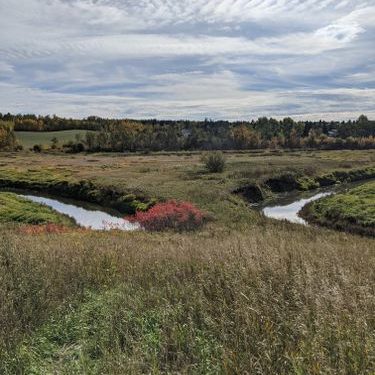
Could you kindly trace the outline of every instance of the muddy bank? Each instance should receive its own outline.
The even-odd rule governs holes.
[[[319,225],[333,229],[348,232],[375,237],[375,182],[371,181],[346,190],[336,195],[315,201],[304,206],[299,215],[311,224]]]
[[[249,203],[262,203],[266,198],[274,193],[282,193],[296,191],[307,191],[330,186],[341,183],[346,183],[369,180],[375,178],[375,168],[369,167],[368,168],[349,170],[348,171],[342,170],[334,171],[323,175],[315,176],[308,176],[289,173],[270,178],[258,184],[252,183],[242,186],[234,190],[233,193],[240,195]]]
[[[314,201],[304,206],[299,213],[300,217],[307,222],[312,225],[320,226],[335,230],[341,231],[349,233],[358,234],[366,236],[375,237],[375,228],[371,227],[365,227],[359,224],[345,220],[331,219],[327,218],[323,218],[317,215],[314,209]]]
[[[66,198],[70,198],[91,203],[97,204],[104,207],[115,209],[123,214],[133,214],[138,210],[147,210],[156,201],[139,193],[128,193],[121,191],[117,188],[112,186],[105,186],[97,185],[90,181],[86,180],[79,181],[58,179],[40,180],[29,178],[28,174],[14,174],[9,176],[0,176],[0,189],[18,189],[33,192],[52,195]]]

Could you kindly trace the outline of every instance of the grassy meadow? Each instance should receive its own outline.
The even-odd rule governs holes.
[[[186,233],[108,232],[75,231],[58,234],[24,235],[16,224],[0,223],[0,373],[9,374],[323,374],[372,374],[375,368],[375,242],[373,238],[266,219],[234,191],[249,184],[263,187],[264,181],[286,174],[297,175],[306,185],[355,170],[375,168],[375,152],[368,151],[291,152],[226,153],[226,168],[223,173],[212,174],[205,171],[198,153],[171,153],[122,155],[111,154],[73,155],[18,153],[0,154],[0,179],[2,186],[20,181],[40,190],[56,185],[72,185],[89,180],[98,188],[97,195],[105,189],[158,200],[173,199],[190,201],[209,214],[211,219],[201,230]],[[265,200],[274,197],[276,193],[264,188]]]
[[[52,142],[50,141],[55,137],[58,141],[58,145],[61,146],[71,141],[75,141],[77,136],[84,138],[87,132],[88,131],[82,130],[65,130],[63,131],[40,132],[24,131],[17,131],[15,132],[18,142],[27,150],[31,148],[35,145],[41,145],[47,148],[51,147]]]

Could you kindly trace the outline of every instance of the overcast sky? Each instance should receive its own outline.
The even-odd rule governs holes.
[[[77,117],[92,115],[135,118],[248,119],[263,116],[291,116],[297,119],[343,119],[356,118],[362,113],[375,118],[375,0],[86,0],[0,0],[0,112],[48,114]]]

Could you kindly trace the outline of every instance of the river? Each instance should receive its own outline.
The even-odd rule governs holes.
[[[334,193],[319,193],[312,196],[308,198],[301,198],[297,200],[293,200],[296,198],[289,197],[284,200],[280,200],[277,205],[265,207],[262,211],[265,216],[271,218],[279,220],[286,220],[290,222],[299,224],[308,225],[306,221],[298,215],[298,214],[305,205],[321,198],[332,194]],[[292,203],[288,203],[291,201],[292,199]]]
[[[94,230],[109,230],[114,229],[128,231],[136,230],[140,228],[139,224],[130,222],[126,220],[117,212],[95,205],[69,199],[41,196],[29,193],[22,193],[18,192],[19,195],[32,201],[43,204],[50,207],[59,213],[64,214],[74,219],[77,224],[82,227]],[[291,192],[283,194],[277,196],[273,202],[266,203],[257,208],[267,217],[279,220],[283,220],[304,225],[309,225],[306,221],[298,215],[302,208],[307,204],[323,197],[345,191],[361,184],[365,181],[358,182],[337,185],[308,192]]]
[[[274,200],[259,206],[259,210],[267,217],[274,219],[287,221],[304,225],[309,225],[305,220],[298,215],[302,208],[307,204],[327,196],[343,192],[360,185],[371,180],[361,181],[356,182],[339,184],[307,192],[291,192],[278,195]]]
[[[108,211],[98,206],[68,199],[60,199],[29,194],[18,194],[21,196],[31,201],[43,204],[62,214],[66,215],[74,219],[79,226],[89,229],[96,230],[110,230],[114,229],[128,231],[139,229],[139,225],[135,223],[131,223],[123,218],[120,214],[113,211]]]

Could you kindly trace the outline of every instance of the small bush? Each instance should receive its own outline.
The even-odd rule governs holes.
[[[72,142],[67,143],[69,144],[64,144],[63,147],[66,153],[81,153],[85,151],[85,147],[83,143],[81,142],[74,143]]]
[[[58,146],[59,141],[57,137],[53,137],[51,140],[51,149],[55,150],[59,147]]]
[[[131,222],[137,222],[145,229],[151,231],[160,231],[168,229],[173,229],[178,231],[189,230],[194,230],[202,226],[205,218],[205,216],[199,209],[189,202],[183,202],[170,201],[157,204],[146,212],[139,211],[133,216],[125,218]]]
[[[225,167],[226,161],[225,157],[223,153],[219,151],[214,151],[216,152],[210,152],[203,155],[201,160],[204,163],[207,170],[212,173],[222,173]]]
[[[32,151],[36,152],[37,153],[43,152],[42,151],[42,146],[38,144],[35,144],[32,149]]]

